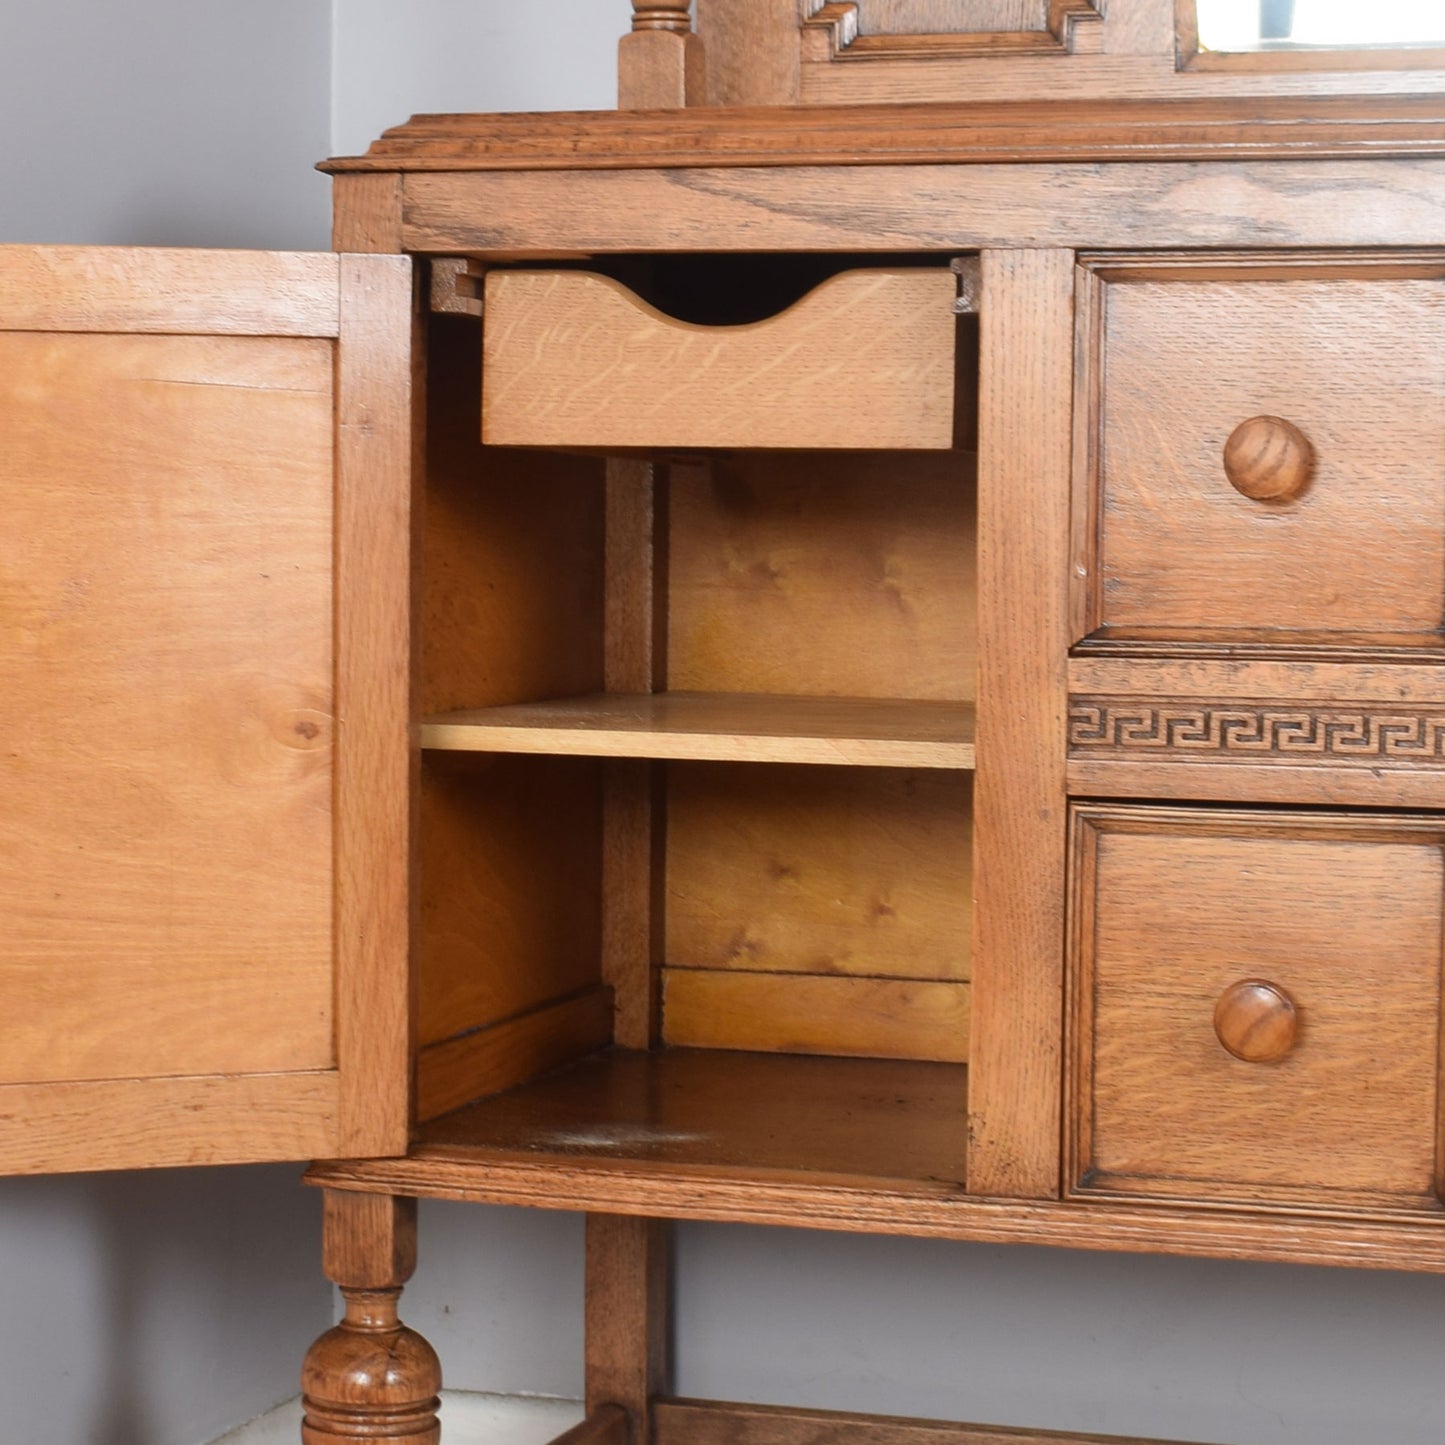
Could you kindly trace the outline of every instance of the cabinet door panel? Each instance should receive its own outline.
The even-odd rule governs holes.
[[[27,1171],[390,1152],[405,1146],[406,520],[410,286],[404,259],[10,248],[0,252],[0,481],[8,521],[0,537],[0,775],[0,1170]],[[337,638],[339,609],[363,589],[367,600]],[[337,405],[364,414],[337,447]],[[358,1011],[354,992],[392,1004]]]

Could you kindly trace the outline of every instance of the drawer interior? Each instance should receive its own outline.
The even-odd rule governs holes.
[[[926,450],[950,448],[959,424],[956,378],[958,281],[946,257],[834,259],[790,256],[619,258],[604,269],[490,269],[484,280],[482,436],[489,444],[618,450],[745,448]]]
[[[976,644],[974,456],[965,450],[746,451],[665,461],[480,444],[475,326],[453,317],[432,318],[432,416],[421,549],[420,801],[417,1114],[428,1139],[521,1137],[628,1139],[645,1155],[669,1132],[724,1140],[739,1162],[767,1168],[781,1128],[819,1171],[962,1181],[971,943],[973,709]],[[903,1122],[916,1138],[898,1154]]]

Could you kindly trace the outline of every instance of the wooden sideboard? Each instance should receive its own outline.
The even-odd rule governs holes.
[[[1084,1438],[674,1399],[668,1377],[668,1220],[721,1220],[1102,1249],[1445,1271],[1440,1077],[1445,865],[1445,105],[1407,78],[1390,93],[1249,96],[1230,70],[1219,93],[1019,102],[700,107],[582,115],[417,117],[335,172],[337,256],[9,247],[0,252],[0,470],[13,516],[4,545],[7,925],[0,949],[0,1167],[13,1172],[310,1157],[325,1198],[325,1265],[348,1309],[306,1362],[307,1441],[437,1441],[435,1355],[397,1319],[422,1196],[587,1212],[588,1416],[569,1444],[1074,1441]],[[679,7],[640,3],[623,93],[699,100],[699,45]],[[1128,43],[1124,3],[1049,33],[1061,67]],[[877,64],[928,65],[940,87],[977,53],[913,45]],[[811,6],[799,52],[821,67],[817,27],[850,7]]]

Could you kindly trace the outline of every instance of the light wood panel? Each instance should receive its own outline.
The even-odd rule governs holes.
[[[1088,272],[1097,297],[1098,447],[1092,523],[1097,534],[1087,624],[1115,637],[1263,634],[1286,642],[1292,632],[1365,645],[1374,634],[1411,634],[1438,643],[1445,607],[1445,349],[1441,346],[1445,267],[1426,280],[1417,256],[1400,271],[1387,258],[1316,276],[1307,264],[1284,257],[1275,273],[1250,259],[1198,257],[1198,272],[1172,256],[1152,273],[1145,257],[1116,274],[1106,261]],[[1260,500],[1230,484],[1226,448],[1249,418],[1274,418],[1300,435],[1305,457],[1299,493]],[[1197,565],[1201,553],[1215,559],[1208,570]]]
[[[956,251],[1016,246],[1021,235],[1035,245],[1103,249],[1147,246],[1220,247],[1252,245],[1263,235],[1275,246],[1438,246],[1445,215],[1445,161],[1421,160],[1216,160],[1207,167],[1146,162],[958,165],[931,164],[729,168],[698,168],[682,175],[652,171],[411,173],[405,177],[405,244],[416,251],[491,253],[512,258],[586,256],[602,251],[822,250]]]
[[[568,1000],[599,983],[603,782],[595,764],[431,756],[423,769],[419,809],[418,1033],[423,1113],[454,1105],[500,1082],[525,1057],[560,1061],[561,1041],[601,1043]],[[480,355],[478,327],[469,319],[447,316],[430,319],[427,480],[420,564],[420,706],[423,712],[493,705],[560,693],[595,691],[603,686],[605,499],[601,462],[483,447],[479,441]],[[507,1023],[552,1004],[560,1009],[518,1026]],[[493,1056],[500,1045],[508,1062],[501,1073]],[[555,1034],[540,1024],[544,1017],[559,1022]]]
[[[952,444],[955,280],[947,269],[873,270],[840,273],[775,318],[739,326],[705,327],[664,316],[612,278],[579,271],[491,271],[486,278],[482,436],[492,444],[603,448],[812,447],[940,448]]]
[[[334,1070],[300,1072],[166,1077],[0,1086],[0,1164],[7,1175],[292,1161],[335,1156],[341,1090]]]
[[[663,1040],[672,1045],[709,1049],[737,1049],[770,1053],[838,1055],[961,1063],[968,1061],[969,991],[965,983],[922,982],[897,978],[845,977],[738,970],[713,971],[670,967],[663,969]]]
[[[504,1090],[555,1067],[603,1048],[612,1040],[613,1003],[611,989],[596,985],[573,995],[544,1004],[528,1012],[425,1047],[416,1059],[416,1120],[425,1122],[480,1097]]]
[[[971,786],[967,775],[879,770],[835,770],[697,765],[670,769],[665,958],[672,965],[707,969],[951,981],[967,980],[970,972],[971,862]]]
[[[1075,814],[1076,927],[1074,945],[1073,1190],[1237,1202],[1272,1200],[1346,1209],[1419,1209],[1438,1213],[1442,931],[1445,927],[1445,836],[1435,818],[1085,807]],[[1281,990],[1298,1015],[1295,1038],[1276,1061],[1249,1063],[1220,1042],[1233,1037],[1219,1004],[1231,988],[1253,979]]]
[[[668,681],[678,690],[944,701],[970,700],[975,696],[976,610],[973,462],[961,453],[930,453],[913,456],[855,454],[720,458],[706,472],[674,477],[670,492]]]
[[[340,261],[341,319],[336,373],[335,612],[337,751],[334,780],[336,804],[334,872],[336,1057],[343,1087],[338,1153],[379,1154],[405,1151],[411,1114],[411,928],[414,900],[414,840],[412,831],[416,762],[411,736],[414,672],[413,631],[413,475],[420,472],[422,360],[416,335],[411,258],[390,256],[343,256]]]
[[[232,252],[197,249],[7,245],[0,248],[0,313],[6,331],[336,337],[339,329],[339,257],[328,253],[282,252]]]
[[[971,707],[895,700],[815,698],[674,692],[658,694],[606,694],[447,714],[426,720],[421,729],[421,745],[427,749],[588,756],[926,768],[967,768],[973,763]]]
[[[509,1018],[600,982],[601,782],[598,765],[587,760],[541,760],[432,754],[424,763],[421,782],[420,909],[417,950],[418,994],[417,1040],[422,1047]]]
[[[462,317],[431,317],[428,355],[427,469],[420,565],[420,713],[427,714],[603,690],[604,465],[592,459],[483,448],[479,439],[480,359],[477,324]]]
[[[976,814],[976,884],[971,1186],[978,1193],[1048,1198],[1058,1192],[1064,928],[1066,681],[1073,316],[1073,258],[1065,251],[984,252],[981,309],[979,532],[980,656]]]
[[[0,407],[7,437],[0,461],[7,512],[2,606],[13,641],[0,658],[0,720],[7,756],[0,835],[6,926],[0,949],[0,1083],[322,1069],[334,1066],[332,870],[333,343],[317,339],[46,334],[0,335]]]

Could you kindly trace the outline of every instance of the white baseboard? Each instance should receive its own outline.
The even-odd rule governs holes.
[[[506,1396],[457,1391],[443,1391],[441,1413],[443,1445],[546,1445],[584,1417],[581,1402],[544,1397]],[[299,1398],[286,1403],[210,1443],[214,1445],[298,1445],[301,1411]]]

